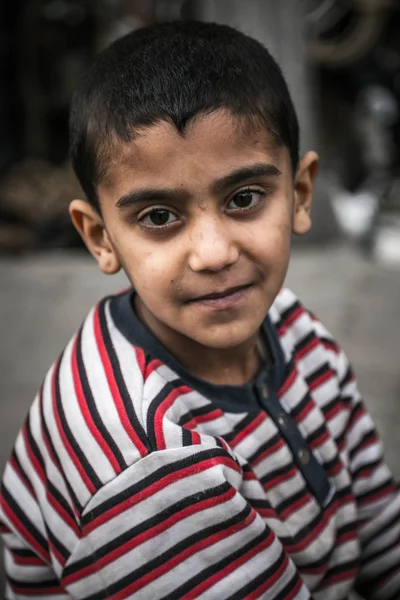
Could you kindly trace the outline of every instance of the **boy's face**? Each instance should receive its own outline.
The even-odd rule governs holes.
[[[255,336],[283,283],[288,266],[292,231],[301,234],[309,230],[312,192],[317,163],[316,153],[308,153],[302,160],[294,177],[287,148],[278,146],[265,129],[246,130],[235,117],[223,110],[195,118],[189,125],[183,137],[166,121],[143,129],[133,142],[123,146],[117,155],[108,177],[98,188],[102,217],[84,201],[73,201],[70,211],[74,222],[104,273],[112,273],[123,267],[138,295],[138,311],[150,327],[166,344],[175,343],[183,336],[205,347],[223,349],[238,347]]]

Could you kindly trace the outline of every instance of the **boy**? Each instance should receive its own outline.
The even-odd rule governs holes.
[[[367,599],[400,599],[400,498],[345,356],[323,327],[289,291],[281,290],[289,261],[291,233],[308,232],[317,156],[311,151],[299,160],[297,119],[283,76],[270,55],[258,42],[228,27],[194,22],[157,25],[123,37],[100,55],[75,94],[71,110],[71,150],[74,167],[88,199],[71,202],[71,218],[104,274],[124,269],[133,288],[99,303],[45,377],[4,474],[1,502],[8,598],[144,599],[183,598],[346,599],[355,588]]]

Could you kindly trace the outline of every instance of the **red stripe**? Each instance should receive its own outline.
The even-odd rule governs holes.
[[[251,465],[254,467],[267,457],[279,451],[284,445],[282,438],[279,438],[275,444],[274,444],[270,447],[266,449],[258,456],[253,460],[251,461]]]
[[[297,423],[299,423],[303,420],[311,413],[315,406],[315,405],[310,397],[306,404],[299,414],[297,414],[295,418]]]
[[[329,341],[329,340],[324,339],[322,340],[321,340],[323,345],[326,349],[331,351],[338,355],[340,354],[340,352],[337,346],[333,341]]]
[[[310,390],[314,390],[325,383],[329,380],[335,377],[335,376],[334,372],[330,369],[327,370],[327,371],[317,378],[310,383],[309,384],[309,388]]]
[[[144,376],[146,365],[146,359],[145,354],[143,349],[135,346],[134,348],[139,368],[144,378]]]
[[[223,465],[231,468],[240,473],[240,468],[231,457],[217,457],[203,460],[174,473],[170,473],[159,479],[139,492],[101,514],[84,526],[83,530],[86,535],[104,523],[121,514],[126,510],[130,509],[133,504],[137,505],[148,498],[155,494],[159,491],[174,483],[192,475],[208,470],[217,465]]]
[[[166,397],[158,407],[157,407],[154,418],[154,425],[157,448],[157,450],[161,450],[166,449],[166,447],[163,426],[165,414],[175,401],[177,397],[191,391],[187,386],[181,386],[181,387],[173,389]]]
[[[224,415],[220,409],[211,409],[209,413],[194,416],[191,420],[186,423],[184,423],[184,427],[188,429],[192,429],[197,425],[201,423],[209,422],[217,419]]]
[[[298,553],[304,551],[313,541],[317,539],[321,532],[327,527],[328,523],[335,515],[338,509],[338,504],[335,499],[325,510],[321,515],[321,521],[315,525],[312,530],[307,533],[303,538],[294,544],[288,544],[290,543],[284,545],[286,551],[291,554]]]
[[[264,491],[268,491],[279,484],[292,478],[296,476],[297,471],[294,467],[290,467],[292,468],[286,473],[280,474],[282,475],[277,476],[263,484]]]
[[[294,323],[298,318],[304,314],[305,314],[305,309],[301,306],[299,306],[299,307],[285,318],[283,322],[283,325],[287,327]]]
[[[285,520],[289,518],[293,513],[301,508],[310,502],[310,494],[306,492],[304,495],[285,509],[284,510],[279,512],[280,521],[281,520]]]
[[[231,536],[246,527],[250,526],[256,517],[255,511],[252,511],[248,517],[243,522],[232,527],[212,535],[205,539],[200,541],[176,555],[161,566],[135,581],[122,591],[110,596],[109,600],[122,600],[132,594],[141,589],[167,572],[171,570],[176,566],[181,563],[189,557],[197,553],[206,548],[208,548],[222,540]]]
[[[95,493],[96,489],[84,469],[70,444],[66,435],[63,429],[57,406],[56,397],[56,374],[60,366],[61,358],[59,358],[53,370],[51,383],[52,389],[52,398],[53,412],[57,427],[59,433],[64,446],[68,454],[80,475],[82,480],[91,494]]]
[[[23,566],[43,566],[43,560],[38,557],[33,555],[31,556],[21,556],[14,553],[12,553],[13,555],[13,559],[14,563]]]
[[[267,537],[259,542],[255,547],[250,549],[239,557],[224,568],[215,573],[204,581],[199,584],[188,593],[185,596],[185,600],[191,600],[199,597],[200,594],[216,584],[222,579],[226,577],[235,570],[240,567],[262,551],[266,550],[273,542],[275,538],[274,534],[270,532]]]
[[[323,431],[317,438],[313,439],[310,443],[311,448],[314,450],[330,439],[330,437],[328,431]]]
[[[316,347],[320,345],[320,340],[316,337],[314,337],[307,345],[300,349],[295,351],[295,354],[298,359],[302,358],[310,352]]]
[[[256,418],[243,429],[231,440],[229,444],[232,449],[241,442],[244,438],[248,436],[264,422],[268,418],[265,413],[261,412]]]
[[[99,308],[97,305],[94,315],[94,332],[100,356],[114,402],[122,424],[125,430],[142,457],[147,454],[147,450],[132,426],[132,425],[128,416],[114,375],[111,363],[101,332],[99,314]]]
[[[363,506],[381,499],[386,497],[386,496],[395,494],[397,492],[397,488],[395,484],[390,483],[383,489],[375,492],[369,493],[367,497],[363,498],[358,498],[358,503]]]
[[[190,445],[200,445],[201,443],[201,437],[199,433],[195,432],[191,432],[192,444]]]
[[[113,453],[95,424],[89,409],[83,390],[78,367],[77,354],[78,336],[76,336],[74,342],[72,351],[71,362],[72,370],[75,392],[82,415],[89,429],[91,434],[96,441],[107,458],[116,475],[122,471]]]
[[[106,555],[80,570],[63,579],[63,585],[69,585],[78,580],[82,579],[93,572],[98,572],[105,566],[110,564],[129,552],[174,526],[176,523],[180,522],[194,514],[199,513],[213,507],[229,502],[237,493],[235,489],[232,488],[223,494],[217,497],[210,498],[187,507],[156,525],[111,551]]]
[[[21,482],[29,491],[32,497],[35,498],[35,495],[33,487],[31,483],[23,471],[21,471],[14,457],[15,456],[11,456],[9,463],[17,474]]]
[[[325,589],[331,586],[344,581],[349,581],[354,580],[358,572],[358,568],[352,568],[354,569],[347,570],[340,573],[335,574],[331,575],[328,574],[319,587],[317,591]]]
[[[328,410],[324,410],[324,408],[322,408],[326,420],[331,420],[338,414],[342,412],[348,412],[347,408],[344,407],[343,403],[339,400]]]
[[[154,359],[146,365],[144,372],[144,378],[146,379],[150,376],[152,372],[156,370],[161,366],[163,366],[163,364],[160,360],[156,359]]]
[[[278,392],[278,396],[281,397],[285,395],[290,388],[294,383],[297,377],[297,371],[294,367],[288,376],[285,380],[284,384],[281,387]]]

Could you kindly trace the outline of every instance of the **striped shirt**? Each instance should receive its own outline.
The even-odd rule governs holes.
[[[1,497],[1,531],[5,548],[6,598],[107,599],[229,599],[260,598],[268,600],[345,600],[354,588],[367,600],[400,599],[400,496],[383,458],[380,442],[361,398],[348,361],[322,324],[287,289],[279,293],[260,331],[272,357],[253,381],[241,386],[216,386],[190,375],[145,328],[134,313],[131,290],[98,303],[48,373],[18,437],[3,478]]]

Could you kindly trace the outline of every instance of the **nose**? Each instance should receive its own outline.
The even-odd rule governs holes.
[[[209,271],[218,272],[235,263],[239,257],[239,249],[227,225],[217,218],[207,218],[198,222],[196,226],[192,228],[190,239],[189,262],[190,267],[194,272]]]

